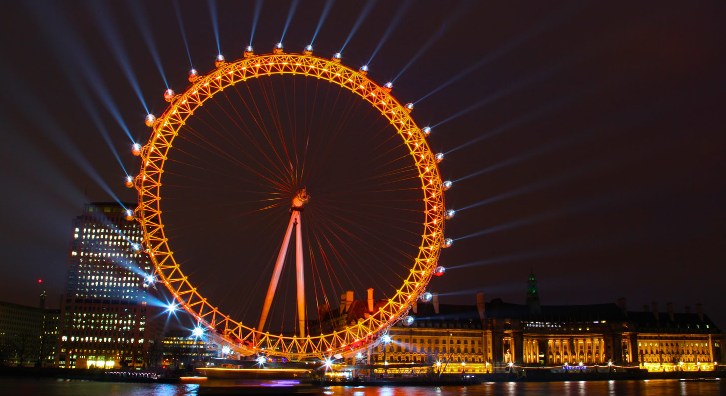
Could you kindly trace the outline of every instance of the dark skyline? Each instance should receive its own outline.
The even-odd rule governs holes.
[[[460,211],[447,225],[446,234],[457,242],[442,253],[441,264],[451,270],[430,284],[444,302],[473,302],[475,291],[517,303],[524,302],[529,271],[536,273],[542,304],[608,303],[625,296],[631,311],[657,300],[662,310],[669,301],[680,311],[699,302],[718,325],[726,327],[726,299],[722,290],[726,239],[726,156],[726,133],[721,115],[725,104],[723,3],[691,3],[571,2],[556,5],[527,2],[503,5],[476,1],[445,3],[434,1],[364,3],[339,1],[334,3],[315,40],[315,54],[327,57],[344,47],[343,63],[355,68],[371,61],[369,76],[380,84],[395,78],[394,94],[401,102],[415,102],[414,119],[421,125],[435,126],[429,141],[434,151],[447,153],[441,169],[444,178],[456,181],[446,196],[447,207]],[[129,153],[132,141],[146,141],[149,131],[142,123],[147,110],[158,115],[164,110],[163,89],[184,90],[191,65],[203,73],[212,69],[218,46],[209,2],[179,1],[182,29],[173,2],[56,2],[31,1],[6,4],[0,25],[0,76],[4,89],[0,110],[3,168],[2,269],[0,300],[35,304],[39,291],[36,281],[42,277],[51,305],[64,288],[72,220],[88,201],[136,201],[134,192],[123,187],[124,176],[138,172],[138,160]],[[252,36],[256,2],[215,2],[221,52],[229,59],[238,59]],[[283,34],[292,2],[264,2],[251,41],[257,52],[269,52]],[[298,53],[313,38],[325,1],[300,2],[283,37],[286,49]],[[346,45],[346,39],[359,19],[360,24]]]

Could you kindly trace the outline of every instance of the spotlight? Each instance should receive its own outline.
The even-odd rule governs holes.
[[[427,126],[422,129],[422,131],[423,133],[428,136],[431,132],[431,127],[429,126]],[[411,108],[412,110],[413,106],[411,103]],[[407,107],[408,109],[408,104]]]
[[[453,185],[453,182],[449,180],[442,182],[442,186],[445,191],[450,189]]]
[[[447,210],[446,210],[445,214],[445,218],[448,220],[453,218],[455,216],[456,212],[455,210],[451,209]]]
[[[437,163],[441,163],[444,159],[444,154],[442,153],[439,153],[435,154],[435,159]]]

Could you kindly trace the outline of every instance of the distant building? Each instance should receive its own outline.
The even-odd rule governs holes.
[[[391,341],[387,343],[381,342],[369,351],[367,361],[376,364],[387,364],[388,374],[418,372],[468,373],[473,374],[507,370],[512,366],[567,367],[574,368],[611,365],[640,367],[653,371],[677,371],[714,370],[724,359],[724,335],[702,311],[699,304],[695,312],[675,313],[669,303],[666,312],[659,311],[656,303],[642,311],[626,311],[624,298],[615,303],[580,305],[540,305],[534,274],[529,276],[526,304],[513,304],[497,299],[485,303],[483,294],[478,294],[476,305],[439,304],[436,294],[430,303],[416,303],[410,312],[416,319],[407,326],[403,320],[389,330]]]
[[[58,338],[58,326],[59,310],[51,309],[46,309],[42,306],[34,307],[5,302],[0,302],[0,365],[11,366],[38,367],[52,365]]]
[[[206,343],[202,338],[192,336],[188,330],[169,331],[161,341],[161,364],[163,368],[182,369],[186,369],[198,366],[203,362],[207,362],[211,359],[216,358],[220,352],[216,349],[217,345],[213,343]]]
[[[149,346],[157,337],[158,331],[151,320],[155,311],[149,303],[147,293],[154,287],[153,270],[148,256],[141,251],[142,232],[137,222],[127,220],[127,209],[135,206],[134,204],[92,203],[85,206],[83,213],[74,220],[66,292],[61,304],[60,342],[56,365],[67,368],[139,368],[144,367]]]

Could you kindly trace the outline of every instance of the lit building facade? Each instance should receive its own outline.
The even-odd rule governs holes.
[[[527,304],[513,304],[497,299],[485,303],[483,294],[478,294],[476,305],[458,305],[440,304],[436,295],[430,303],[418,303],[412,308],[413,322],[401,321],[389,330],[390,342],[381,342],[369,352],[371,363],[388,365],[387,373],[413,373],[431,372],[476,374],[507,370],[511,367],[561,367],[624,366],[645,368],[651,371],[677,371],[714,370],[723,359],[723,334],[697,305],[697,313],[674,313],[670,303],[666,312],[659,312],[656,304],[644,311],[626,311],[624,298],[617,303],[556,306],[540,305],[533,274],[529,280]]]
[[[93,367],[112,368],[139,368],[144,366],[150,343],[156,338],[158,332],[151,319],[156,311],[148,303],[148,293],[153,287],[154,280],[151,263],[141,248],[142,232],[137,222],[127,220],[127,208],[134,204],[92,203],[85,206],[83,213],[74,220],[66,292],[61,304],[60,345],[57,357],[57,366],[68,368],[89,368]]]

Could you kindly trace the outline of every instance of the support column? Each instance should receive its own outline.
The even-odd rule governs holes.
[[[301,338],[305,337],[306,329],[305,295],[304,282],[303,250],[301,228],[301,217],[299,211],[295,210],[293,216],[296,220],[296,278],[297,290],[298,320],[299,334]]]
[[[286,255],[293,227],[295,223],[295,215],[299,216],[298,212],[294,211],[290,218],[290,220],[278,255],[266,296],[259,322],[257,329],[258,331],[262,332],[272,303]]]

